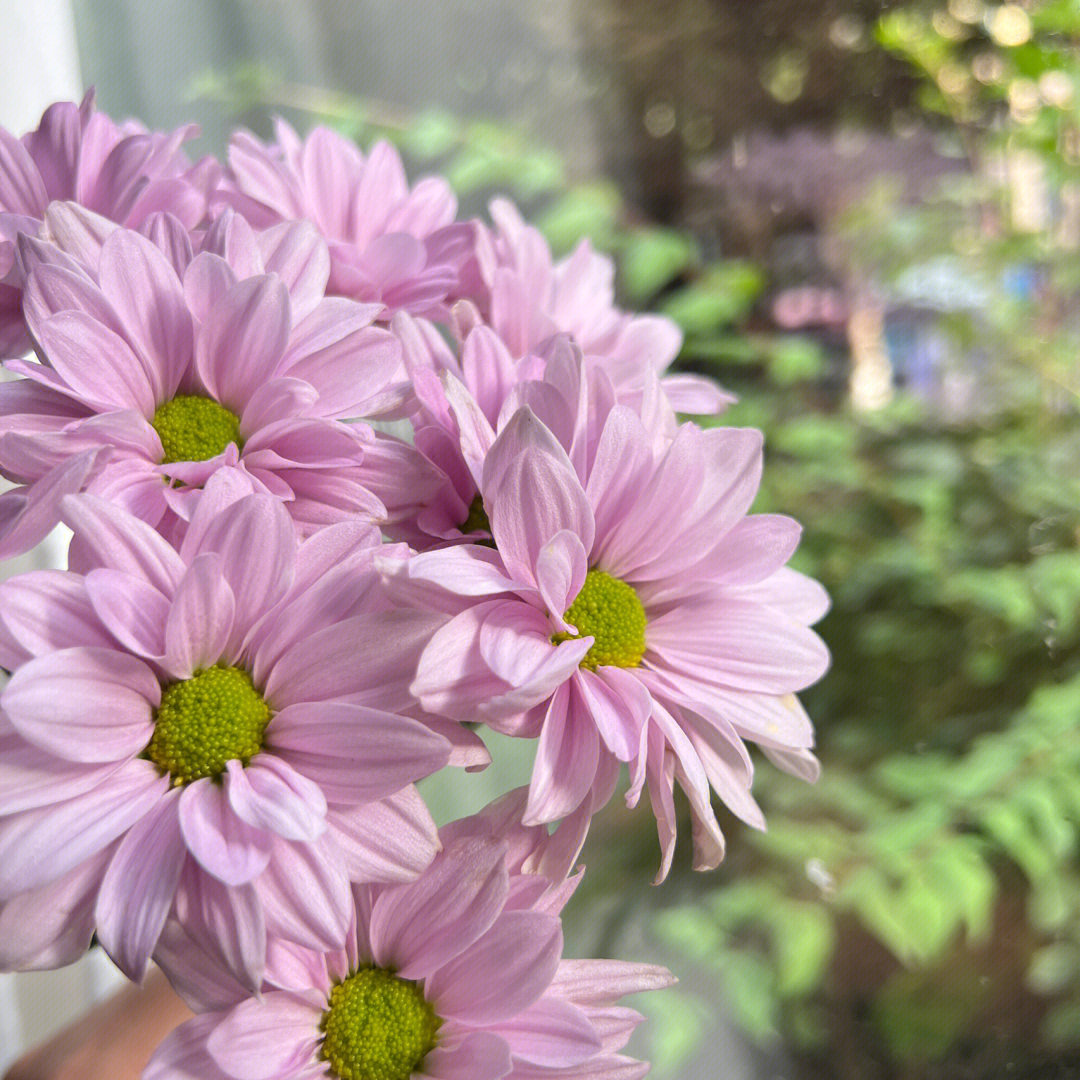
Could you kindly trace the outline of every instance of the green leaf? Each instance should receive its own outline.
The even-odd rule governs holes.
[[[598,248],[605,249],[612,247],[616,221],[621,203],[618,189],[610,183],[598,183],[577,186],[558,198],[538,219],[537,226],[548,240],[556,254],[568,252],[584,237],[589,237]]]
[[[691,284],[666,298],[660,309],[679,324],[689,336],[708,337],[746,315],[764,285],[764,278],[758,269],[749,264],[734,261],[712,265]]]
[[[818,343],[811,339],[790,335],[776,338],[770,345],[768,359],[768,372],[771,379],[777,386],[786,387],[802,382],[819,379],[824,373],[826,358],[825,352]]]
[[[820,904],[786,904],[771,925],[776,964],[777,992],[781,997],[796,997],[808,994],[820,987],[835,948],[836,934],[832,912]]]
[[[1035,993],[1049,996],[1058,994],[1080,975],[1080,951],[1074,942],[1060,942],[1044,946],[1033,955],[1027,974],[1027,984]]]
[[[429,162],[450,152],[462,139],[462,131],[459,122],[452,114],[439,110],[429,110],[419,114],[415,119],[400,135],[399,141],[403,149],[421,162]]]
[[[779,1010],[775,989],[773,973],[766,961],[756,954],[748,952],[732,952],[726,956],[723,968],[723,989],[725,998],[737,1023],[754,1040],[761,1043],[773,1042],[778,1036]]]
[[[685,233],[671,229],[651,228],[635,230],[628,234],[622,245],[620,264],[620,279],[623,290],[630,301],[640,303],[653,296],[694,263],[698,257],[697,243]]]

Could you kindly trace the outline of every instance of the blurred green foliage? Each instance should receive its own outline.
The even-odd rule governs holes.
[[[877,41],[924,76],[923,106],[965,147],[971,168],[934,198],[905,209],[884,186],[837,217],[830,242],[852,280],[886,310],[927,277],[960,283],[957,296],[923,304],[922,315],[945,346],[935,392],[899,392],[877,410],[856,411],[847,399],[848,360],[834,342],[761,328],[770,268],[735,258],[708,259],[692,233],[641,220],[610,183],[568,178],[557,155],[506,128],[434,112],[402,117],[386,106],[280,84],[247,69],[238,82],[204,80],[203,92],[317,115],[362,141],[388,134],[405,152],[413,171],[443,171],[474,213],[495,193],[509,192],[563,254],[584,237],[618,258],[620,291],[628,305],[665,311],[685,329],[682,367],[716,374],[741,400],[720,422],[761,426],[766,432],[767,464],[758,509],[792,514],[807,527],[795,564],[827,585],[834,605],[819,629],[834,654],[832,671],[804,697],[819,730],[824,776],[814,788],[764,766],[755,784],[770,825],[764,834],[730,825],[729,860],[712,875],[691,876],[679,861],[672,882],[651,896],[612,885],[637,880],[656,855],[644,816],[631,829],[609,812],[596,827],[620,842],[589,845],[593,872],[581,896],[593,948],[633,933],[693,975],[680,990],[642,1005],[657,1020],[652,1049],[657,1080],[682,1075],[712,1028],[710,998],[720,992],[735,1023],[762,1045],[784,1040],[806,1076],[919,1077],[930,1063],[965,1062],[975,1076],[998,1076],[1006,1052],[1020,1078],[1026,1063],[1080,1053],[1080,428],[1077,422],[1080,260],[1066,220],[1077,182],[1080,4],[1073,0],[1004,4],[951,0],[890,6],[877,25]],[[1016,222],[1013,162],[1035,162],[1045,222]]]

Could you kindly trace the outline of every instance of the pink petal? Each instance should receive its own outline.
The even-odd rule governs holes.
[[[0,128],[0,211],[39,217],[49,202],[49,196],[41,175],[31,155],[22,143],[6,130]]]
[[[0,584],[0,665],[11,670],[32,657],[74,646],[91,646],[108,647],[112,641],[99,623],[79,576],[58,570],[40,570],[18,575]]]
[[[126,833],[110,863],[102,882],[95,909],[98,936],[109,956],[130,979],[141,981],[171,906],[184,861],[185,849],[179,825],[176,805],[181,793],[175,789],[168,793]]]
[[[376,800],[396,793],[409,784],[440,769],[448,762],[449,744],[417,721],[381,711],[333,701],[291,705],[275,716],[267,732],[267,744],[301,774],[314,781],[329,801],[347,805]]]
[[[99,884],[113,849],[107,848],[78,865],[56,880],[43,886],[20,892],[11,899],[0,904],[0,969],[7,971],[46,970],[62,967],[79,959],[89,949],[94,930],[94,906]]]
[[[415,979],[428,976],[483,935],[499,915],[508,894],[508,876],[503,860],[504,846],[490,842],[464,841],[447,850],[417,881],[381,892],[375,903],[370,924],[371,943],[376,963],[395,968],[403,978]]]
[[[776,611],[745,601],[732,599],[721,602],[687,603],[649,622],[647,636],[649,652],[675,671],[715,685],[764,693],[786,693],[801,689],[819,679],[828,666],[829,654],[818,636],[804,626]]]
[[[580,591],[587,574],[587,553],[579,537],[572,532],[562,531],[539,551],[536,567],[536,578],[541,595],[548,610],[557,622],[565,626],[562,616]]]
[[[425,992],[438,1014],[477,1026],[505,1021],[534,1003],[549,985],[558,965],[563,945],[561,925],[557,917],[529,911],[509,911],[502,913],[489,930],[463,952],[440,967],[425,983]]]
[[[629,761],[634,755],[640,742],[641,731],[652,709],[651,696],[643,684],[629,671],[615,667],[602,667],[595,672],[583,669],[578,672],[574,684],[574,689],[597,728],[607,749],[621,761]]]
[[[262,829],[253,827],[237,817],[222,786],[207,777],[185,786],[179,805],[179,821],[185,845],[200,866],[227,886],[242,885],[255,879],[269,863],[272,840]]]
[[[174,397],[191,360],[193,344],[192,322],[176,272],[160,250],[139,234],[128,230],[117,230],[103,244],[99,266],[99,278],[102,290],[109,299],[123,322],[124,332],[139,354],[157,404]]]
[[[780,769],[809,783],[816,783],[820,776],[821,766],[817,758],[807,749],[787,749],[776,747],[772,747],[763,744],[762,749],[768,759]]]
[[[527,1008],[497,1026],[496,1031],[506,1039],[514,1056],[531,1064],[555,1068],[568,1068],[582,1064],[601,1050],[601,1041],[585,1013],[578,1007],[555,997],[543,996]]]
[[[300,379],[279,376],[258,387],[250,397],[241,416],[240,431],[243,437],[248,438],[263,427],[287,418],[309,413],[320,396],[312,385]]]
[[[287,345],[290,323],[290,311],[288,293],[282,281],[274,276],[260,276],[242,281],[232,288],[209,312],[196,337],[195,355],[196,369],[211,395],[236,413],[241,413],[249,397],[258,387],[276,374]]]
[[[55,804],[0,819],[0,899],[6,900],[19,893],[53,882],[112,842],[152,809],[168,789],[168,777],[159,777],[150,762],[137,760],[128,763],[112,774],[104,787]]]
[[[348,698],[356,703],[392,711],[405,710],[414,702],[407,689],[414,676],[419,653],[443,617],[421,612],[396,610],[356,616],[317,631],[292,645],[273,666],[265,681],[265,696],[276,709],[301,702]],[[256,664],[256,680],[262,675]],[[367,658],[366,662],[358,663],[357,657]]]
[[[53,315],[37,327],[36,334],[41,350],[72,396],[96,411],[134,409],[147,418],[152,416],[157,404],[149,372],[124,339],[84,312],[69,310]]]
[[[111,762],[99,767],[72,768],[71,764],[28,742],[14,730],[4,730],[7,726],[6,720],[0,726],[0,815],[7,815],[59,802],[102,786],[122,762]]]
[[[207,1047],[213,1059],[234,1080],[279,1080],[288,1077],[315,1057],[320,1031],[321,1010],[310,1001],[286,992],[267,993],[261,1000],[248,1000],[235,1007],[215,1028],[207,1040]]]
[[[172,596],[186,569],[176,550],[150,526],[104,500],[88,494],[69,496],[62,501],[64,520],[75,533],[85,555],[92,564],[122,571],[142,578],[168,597]]]
[[[175,679],[188,679],[196,672],[213,666],[223,659],[233,628],[236,607],[232,591],[223,578],[222,559],[215,553],[206,552],[195,557],[178,587],[165,624],[165,667]]]
[[[171,921],[166,927],[163,937],[169,948],[183,939],[185,951],[203,954],[211,965],[220,965],[229,977],[248,993],[257,994],[262,985],[267,943],[267,933],[262,903],[254,885],[227,886],[205,871],[192,859],[187,859],[181,877],[176,906],[178,918],[183,923],[183,935],[170,934]],[[219,996],[227,984],[222,982],[214,992]],[[186,973],[193,975],[191,969],[185,965]]]
[[[237,283],[236,274],[226,261],[218,255],[203,251],[194,257],[184,274],[183,285],[185,301],[192,315],[200,322],[205,322],[216,305]]]
[[[754,585],[741,589],[737,595],[742,599],[751,600],[779,609],[788,616],[808,626],[817,623],[829,609],[830,601],[825,589],[816,581],[788,567],[782,567],[766,579]]]
[[[79,762],[115,762],[141,751],[149,741],[153,730],[153,709],[160,701],[160,684],[144,662],[128,654],[98,647],[73,647],[31,660],[16,671],[0,696],[0,703],[15,729],[31,743],[65,760]]]
[[[142,578],[111,569],[96,569],[84,577],[86,595],[93,606],[94,613],[116,641],[125,649],[145,658],[160,658],[165,650],[165,624],[168,617],[169,603],[165,596]]]
[[[77,310],[85,313],[115,332],[120,332],[120,320],[103,294],[83,271],[76,271],[60,265],[42,263],[35,266],[29,274],[23,295],[24,312],[27,323],[33,333],[53,315],[62,311]]]
[[[206,1046],[207,1037],[222,1020],[218,1013],[208,1013],[193,1018],[178,1026],[159,1044],[141,1075],[141,1080],[230,1080],[229,1075],[217,1067]]]
[[[513,1069],[510,1052],[505,1040],[490,1032],[467,1032],[461,1040],[451,1045],[436,1046],[424,1059],[413,1075],[413,1080],[498,1080],[510,1074]]]
[[[533,584],[537,557],[541,549],[564,529],[577,535],[588,552],[592,546],[595,526],[591,509],[567,455],[548,431],[527,408],[519,410],[503,429],[488,455],[482,489],[498,550],[512,576],[525,583]]]
[[[311,223],[306,222],[284,222],[258,234],[256,241],[263,257],[266,272],[278,274],[289,290],[294,322],[298,322],[311,312],[323,298],[330,270],[330,257],[325,241]]]
[[[585,798],[596,776],[599,758],[599,740],[595,724],[567,683],[560,687],[553,696],[544,719],[529,789],[529,801],[522,821],[528,825],[554,821],[569,815]]]
[[[322,951],[342,948],[352,916],[352,902],[348,879],[344,871],[344,858],[331,837],[325,835],[314,844],[296,843],[275,838],[270,864],[255,884],[266,914],[268,932],[309,948]]]
[[[108,457],[109,450],[90,450],[76,455],[59,465],[24,493],[13,491],[0,496],[0,558],[7,559],[23,553],[40,543],[58,522],[64,498],[80,490],[97,465]]]
[[[551,985],[551,991],[579,1006],[606,1006],[627,995],[670,987],[678,981],[666,968],[650,964],[609,960],[566,959],[561,962]]]
[[[326,800],[319,787],[284,761],[270,754],[258,754],[246,768],[237,760],[228,761],[226,785],[229,803],[239,818],[255,828],[262,829],[288,840],[311,842],[317,840],[326,830]]]
[[[412,786],[389,798],[344,810],[329,809],[328,822],[345,858],[350,880],[358,882],[401,883],[413,880],[430,864],[439,847],[437,828],[425,803]]]
[[[235,600],[235,615],[227,649],[231,653],[238,652],[244,637],[262,614],[287,593],[293,579],[297,544],[295,531],[286,509],[278,500],[266,495],[253,495],[239,500],[225,513],[219,513],[208,522],[202,521],[198,509],[191,525],[200,529],[199,552],[214,552],[221,556],[221,573],[231,589]]]

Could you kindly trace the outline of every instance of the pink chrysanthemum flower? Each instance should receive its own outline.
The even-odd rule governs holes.
[[[48,243],[25,241],[23,258],[28,270],[24,309],[40,360],[10,360],[6,367],[24,378],[0,385],[0,471],[22,486],[42,483],[72,455],[103,448],[86,488],[121,505],[165,533],[175,532],[190,516],[202,485],[222,466],[244,471],[257,489],[283,500],[302,533],[357,513],[378,521],[385,509],[364,485],[363,458],[373,433],[364,425],[341,422],[379,407],[399,376],[400,347],[387,331],[371,326],[373,307],[322,295],[330,265],[325,245],[310,226],[294,222],[250,239],[246,276],[240,277],[225,258],[208,250],[186,260],[179,226],[160,229],[169,255],[139,233],[105,224],[103,239],[93,233],[102,223],[63,204],[50,211],[50,222],[79,259]]]
[[[430,817],[408,785],[447,764],[450,742],[404,714],[413,707],[407,688],[432,620],[388,608],[370,562],[382,544],[376,529],[354,521],[334,525],[301,544],[282,503],[266,495],[243,495],[226,472],[207,489],[178,552],[142,521],[92,495],[67,496],[64,507],[86,573],[39,570],[0,584],[0,665],[13,673],[0,698],[0,960],[5,968],[68,962],[86,947],[93,931],[124,973],[139,979],[170,915],[201,948],[216,950],[241,984],[257,987],[267,935],[318,948],[339,947],[350,921],[349,880],[407,881],[425,866],[436,846]]]
[[[615,305],[614,266],[611,259],[595,252],[588,240],[582,240],[571,255],[557,262],[541,232],[526,223],[512,203],[499,198],[490,205],[494,229],[478,223],[474,257],[463,272],[464,287],[460,297],[475,304],[483,321],[491,327],[516,359],[534,352],[556,333],[569,334],[585,355],[601,358],[615,385],[620,402],[638,409],[648,386],[648,376],[660,377],[660,384],[673,410],[689,414],[714,414],[724,411],[734,399],[711,380],[690,374],[664,375],[682,347],[682,332],[672,320],[659,315],[636,315]],[[464,311],[458,317],[470,323]]]
[[[675,981],[664,968],[634,962],[562,959],[561,912],[577,881],[543,876],[545,831],[510,825],[515,794],[478,817],[453,824],[440,832],[444,848],[418,880],[403,886],[355,889],[355,934],[343,951],[327,953],[281,949],[270,961],[262,996],[196,1017],[176,1030],[159,1048],[144,1074],[144,1080],[459,1080],[573,1080],[639,1080],[649,1065],[620,1054],[642,1015],[616,1003],[626,994],[666,987]]]
[[[457,287],[460,266],[472,248],[473,226],[455,222],[456,199],[445,179],[426,177],[410,188],[398,152],[386,142],[377,142],[366,156],[349,140],[325,127],[317,127],[302,141],[288,124],[278,120],[275,144],[265,145],[249,133],[239,132],[231,140],[228,156],[230,171],[219,194],[258,229],[288,220],[308,220],[318,228],[329,244],[332,263],[328,292],[382,305],[383,319],[400,309],[420,314],[437,313],[447,295]]]
[[[49,203],[69,199],[115,222],[137,228],[151,213],[166,210],[180,218],[189,228],[198,225],[206,216],[209,197],[220,175],[220,167],[208,157],[193,167],[181,149],[184,142],[198,133],[193,124],[170,133],[150,132],[132,120],[119,125],[94,108],[92,90],[79,106],[71,102],[56,102],[45,111],[38,128],[19,139],[0,128],[0,356],[18,355],[29,348],[19,308],[22,283],[15,260],[14,242],[19,231],[36,236]]]
[[[569,334],[556,334],[526,356],[515,358],[492,328],[478,324],[466,332],[459,350],[454,350],[432,323],[400,313],[390,325],[403,345],[403,360],[411,381],[414,405],[410,418],[414,434],[411,446],[383,435],[374,453],[385,465],[373,478],[372,489],[388,507],[389,532],[420,550],[468,539],[479,540],[489,537],[480,508],[479,484],[483,456],[496,430],[523,404],[529,404],[569,447],[575,441],[578,456],[591,454],[603,418],[619,399],[610,369],[602,357],[584,357]],[[633,408],[658,443],[671,440],[678,431],[678,421],[654,372],[643,373],[645,390]]]
[[[761,743],[781,764],[804,773],[813,769],[813,729],[792,695],[821,677],[828,664],[828,651],[808,626],[823,614],[827,602],[819,585],[785,567],[801,535],[797,522],[778,515],[747,515],[760,481],[762,439],[756,430],[682,426],[673,440],[658,442],[629,409],[616,405],[595,430],[564,417],[566,450],[527,406],[515,413],[483,456],[483,417],[475,418],[471,456],[495,550],[473,544],[425,552],[395,570],[430,606],[457,613],[435,635],[422,656],[413,689],[426,710],[457,719],[480,718],[508,734],[539,738],[525,821],[549,823],[610,796],[620,761],[630,764],[632,802],[647,780],[663,847],[662,877],[670,866],[675,837],[674,783],[686,790],[693,811],[696,866],[714,867],[723,856],[723,839],[710,804],[710,786],[739,817],[761,828],[765,822],[750,794],[752,767],[743,739]]]

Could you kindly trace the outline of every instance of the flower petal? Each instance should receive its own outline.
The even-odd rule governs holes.
[[[226,1015],[208,1036],[207,1047],[213,1059],[234,1080],[279,1080],[288,1077],[314,1057],[320,1033],[321,1010],[309,1001],[287,992],[279,991],[266,994],[262,999],[242,1002]]]
[[[0,899],[7,899],[19,893],[53,882],[112,842],[152,809],[168,790],[168,777],[159,777],[150,762],[137,760],[128,763],[112,775],[104,787],[61,802],[0,819]]]
[[[428,976],[484,934],[500,913],[509,891],[503,844],[471,840],[459,842],[438,857],[432,867],[415,882],[390,889],[378,895],[371,917],[370,936],[377,964],[395,968],[403,978],[413,979]]]
[[[267,744],[296,770],[316,783],[329,801],[346,805],[367,802],[395,794],[407,785],[437,771],[448,762],[450,744],[417,721],[365,707],[332,701],[291,705],[275,716],[267,732]]]
[[[229,803],[239,818],[255,828],[262,829],[288,840],[310,842],[319,838],[326,830],[326,800],[318,786],[279,758],[265,753],[257,755],[245,768],[238,760],[228,761],[226,785]]]
[[[505,911],[488,931],[465,950],[442,966],[425,981],[425,992],[438,1014],[476,1026],[507,1020],[534,1003],[549,985],[559,964],[563,946],[561,923],[557,917],[533,911]]]
[[[253,827],[240,819],[230,805],[224,787],[208,778],[204,778],[185,786],[179,805],[179,821],[185,844],[198,864],[224,884],[232,887],[252,881],[264,870],[269,861],[273,839],[263,830]]]
[[[130,979],[141,981],[171,906],[184,861],[185,849],[178,818],[177,805],[180,794],[176,789],[168,793],[125,834],[105,873],[95,908],[97,933],[108,955]]]
[[[15,729],[31,743],[71,762],[115,762],[143,750],[152,735],[152,709],[159,703],[161,687],[149,667],[136,657],[113,650],[94,647],[74,647],[33,659],[16,671],[0,696],[0,703]]]
[[[169,673],[177,679],[189,679],[196,671],[212,667],[224,657],[227,644],[232,634],[236,607],[232,590],[224,579],[221,556],[207,551],[195,557],[178,587],[165,624],[165,665]]]

